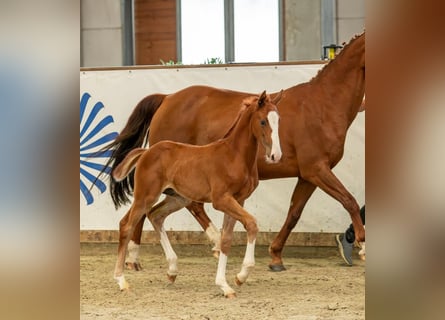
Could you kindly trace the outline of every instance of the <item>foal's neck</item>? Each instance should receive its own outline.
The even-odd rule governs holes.
[[[257,139],[254,135],[251,126],[251,120],[254,113],[254,107],[252,106],[244,110],[240,116],[239,119],[235,125],[230,131],[224,140],[225,140],[227,144],[231,146],[235,153],[245,159],[246,164],[250,166],[256,164],[256,158],[258,150],[258,143]]]

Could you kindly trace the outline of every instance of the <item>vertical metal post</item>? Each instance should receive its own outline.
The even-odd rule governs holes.
[[[133,0],[121,0],[121,7],[122,29],[123,61],[123,65],[133,65],[134,63],[134,18],[134,9]]]
[[[83,5],[83,1],[80,1],[80,67],[84,67],[84,55],[83,30],[83,18],[82,20],[83,13],[82,9]]]
[[[321,39],[320,52],[321,52],[320,56],[323,57],[323,47],[333,44],[337,44],[336,16],[336,0],[321,0]]]
[[[176,0],[176,53],[177,57],[176,58],[176,62],[182,62],[182,29],[181,8],[181,0]]]
[[[225,63],[230,63],[235,61],[235,49],[234,26],[234,5],[233,0],[224,0],[224,7],[225,41]]]
[[[284,38],[285,33],[284,32],[284,22],[285,24],[284,17],[284,7],[283,0],[278,0],[278,25],[279,23],[278,32],[278,36],[279,56],[279,61],[284,61],[285,57],[284,52],[285,54],[284,43],[285,43]]]

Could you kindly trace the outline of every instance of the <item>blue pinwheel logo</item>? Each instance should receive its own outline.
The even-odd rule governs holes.
[[[84,93],[81,98],[80,103],[80,190],[88,206],[94,202],[94,197],[90,190],[96,187],[102,194],[106,189],[106,185],[103,179],[104,175],[97,177],[101,171],[108,175],[110,172],[110,167],[105,167],[104,163],[111,154],[111,150],[101,151],[101,149],[116,138],[118,133],[110,130],[109,127],[114,121],[111,115],[104,115],[100,113],[104,108],[103,102],[96,102],[95,104],[89,103],[91,96],[89,93]]]

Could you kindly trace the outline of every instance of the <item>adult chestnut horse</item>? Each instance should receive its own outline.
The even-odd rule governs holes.
[[[128,288],[123,272],[126,249],[135,227],[146,214],[160,235],[161,243],[170,264],[168,274],[171,281],[175,280],[177,274],[176,257],[163,226],[164,216],[157,208],[151,209],[165,189],[173,188],[175,195],[164,198],[164,206],[175,205],[184,206],[192,201],[201,202],[211,202],[216,209],[225,213],[222,237],[222,243],[216,279],[216,284],[220,286],[226,297],[233,297],[236,293],[227,283],[225,274],[228,252],[230,248],[230,240],[235,222],[240,220],[247,232],[247,246],[242,268],[235,279],[238,285],[244,283],[254,265],[254,251],[256,236],[258,229],[255,218],[241,206],[259,184],[257,162],[259,144],[263,146],[263,159],[270,163],[276,163],[282,158],[278,132],[279,120],[278,110],[275,104],[281,97],[276,97],[273,103],[264,91],[260,96],[245,98],[237,120],[224,138],[203,146],[199,146],[170,141],[160,141],[148,149],[138,148],[132,150],[112,172],[112,177],[118,181],[123,179],[136,167],[134,177],[134,200],[131,207],[120,223],[120,233],[118,255],[114,276],[122,290]]]
[[[287,217],[281,229],[269,248],[272,260],[269,266],[273,271],[285,270],[282,259],[282,250],[290,233],[297,223],[306,204],[316,188],[320,188],[342,204],[350,215],[358,241],[365,241],[365,233],[359,214],[360,207],[355,199],[331,170],[342,159],[347,131],[360,109],[365,89],[365,33],[353,38],[341,51],[337,56],[321,69],[317,75],[308,82],[299,84],[284,90],[282,99],[278,108],[281,116],[280,133],[283,156],[279,164],[267,165],[263,157],[258,158],[259,179],[298,177],[298,181],[293,192]],[[147,96],[139,102],[130,116],[126,125],[114,142],[107,148],[114,151],[107,164],[116,167],[130,150],[143,145],[146,135],[150,145],[163,140],[169,140],[198,145],[203,145],[221,138],[233,122],[239,110],[239,100],[253,94],[200,86],[193,86],[171,94],[155,94]],[[120,182],[110,181],[110,192],[116,206],[127,203],[132,192],[132,175]],[[187,207],[206,231],[208,235],[218,243],[217,230],[210,222],[201,204],[193,203]],[[143,218],[136,228],[129,257],[135,268],[139,267],[137,260],[137,252],[143,225]]]

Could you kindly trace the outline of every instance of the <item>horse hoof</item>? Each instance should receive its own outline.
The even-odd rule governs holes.
[[[127,291],[129,289],[129,285],[124,276],[125,275],[122,275],[118,276],[114,276],[114,278],[117,282],[119,286],[121,292],[123,291]]]
[[[218,250],[212,250],[213,251],[213,255],[216,259],[220,259],[219,258],[220,251]]]
[[[240,281],[236,275],[235,280],[235,282],[237,286],[240,286],[244,283]]]
[[[174,283],[177,275],[171,275],[167,274],[168,281],[171,283]]]
[[[236,298],[236,294],[234,291],[233,293],[229,293],[224,296],[228,299],[231,299]]]
[[[278,272],[285,271],[286,269],[283,264],[269,264],[269,269],[274,272]]]
[[[125,264],[127,269],[130,270],[141,271],[142,269],[141,264],[138,262],[126,262]]]
[[[120,291],[123,292],[128,292],[130,291],[130,287],[128,283],[129,282],[124,281],[126,282],[119,284],[120,287]]]

